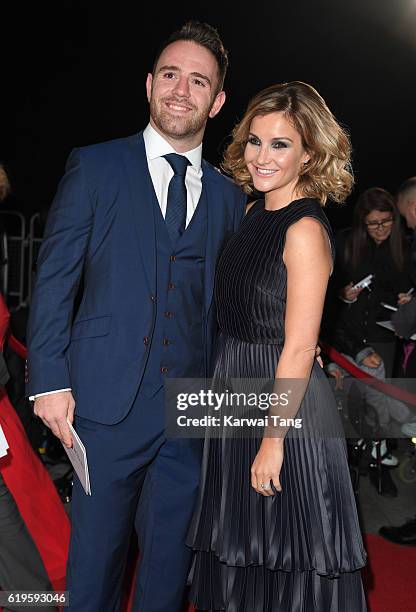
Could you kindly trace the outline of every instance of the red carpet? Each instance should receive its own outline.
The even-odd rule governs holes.
[[[369,556],[368,564],[363,573],[364,586],[367,598],[369,612],[416,612],[416,547],[405,547],[392,544],[377,535],[366,534],[365,539],[365,545]],[[192,605],[187,612],[194,612]]]
[[[378,536],[367,534],[365,538],[365,545],[369,556],[368,564],[363,573],[364,585],[370,612],[416,612],[416,547],[405,547],[393,544]]]
[[[365,545],[369,558],[367,567],[363,570],[363,580],[368,604],[369,612],[416,612],[416,547],[404,547],[392,544],[376,535],[366,534],[365,539]],[[128,595],[131,588],[131,582],[134,577],[134,562],[127,579],[127,595],[123,612],[131,612],[131,602]],[[194,608],[190,606],[188,612],[194,612]]]

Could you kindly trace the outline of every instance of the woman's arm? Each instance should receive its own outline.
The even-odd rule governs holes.
[[[285,322],[285,341],[276,372],[276,378],[309,378],[315,355],[326,291],[332,268],[332,258],[328,235],[323,225],[314,218],[306,217],[291,226],[287,231],[283,259],[287,269],[287,292]]]
[[[321,223],[317,220],[307,217],[293,224],[287,231],[283,257],[287,270],[287,293],[285,323],[285,341],[276,371],[276,383],[274,391],[277,395],[281,392],[279,381],[283,379],[296,379],[296,389],[292,390],[290,405],[285,410],[285,418],[295,417],[302,400],[313,365],[327,286],[332,267],[332,256],[327,232]],[[280,471],[283,460],[283,435],[273,432],[273,426],[266,433],[252,467],[252,486],[262,495],[274,495],[273,490],[268,486],[271,479],[277,491],[281,491],[280,480]],[[280,417],[283,412],[279,406]],[[272,407],[269,413],[273,413]]]

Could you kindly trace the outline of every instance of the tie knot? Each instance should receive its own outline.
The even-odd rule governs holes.
[[[190,163],[188,159],[184,156],[179,154],[173,153],[164,155],[164,157],[170,165],[175,174],[185,178],[187,167]]]

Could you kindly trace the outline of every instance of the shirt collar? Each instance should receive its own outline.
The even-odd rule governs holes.
[[[149,123],[143,132],[144,143],[145,143],[146,154],[148,161],[161,157],[169,153],[177,153],[173,148]],[[197,171],[201,171],[202,151],[202,142],[199,146],[189,151],[182,153],[189,160],[191,164]]]

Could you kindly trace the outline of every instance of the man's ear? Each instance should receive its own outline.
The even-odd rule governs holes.
[[[226,99],[226,95],[224,91],[220,91],[216,96],[210,111],[209,116],[211,118],[215,117],[219,112],[224,104]]]
[[[152,87],[153,79],[153,75],[150,73],[149,73],[146,80],[146,90],[148,102],[150,103]]]

